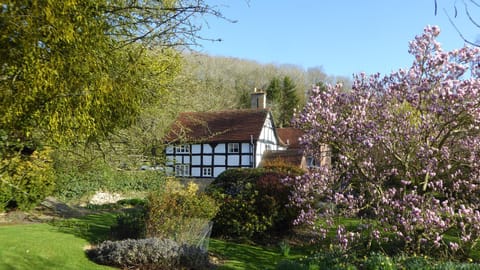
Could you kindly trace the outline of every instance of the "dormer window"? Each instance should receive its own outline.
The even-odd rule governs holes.
[[[239,153],[239,143],[229,143],[228,146],[228,153]]]

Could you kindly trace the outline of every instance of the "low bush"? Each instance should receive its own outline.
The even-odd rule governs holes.
[[[288,260],[282,260],[277,264],[275,269],[278,270],[309,270],[313,268],[309,267],[309,265],[303,264],[300,262]]]
[[[278,171],[273,167],[254,169],[233,169],[225,171],[217,177],[207,189],[207,193],[214,197],[221,204],[220,210],[213,220],[215,225],[213,231],[215,235],[236,238],[262,238],[267,237],[272,234],[280,234],[289,230],[298,214],[296,209],[287,207],[289,200],[290,189],[281,182],[284,177],[296,175],[302,171],[292,165],[290,170],[287,165],[283,165]]]
[[[365,260],[364,265],[364,269],[367,270],[393,270],[397,269],[396,265],[394,263],[391,258],[383,254],[379,253],[373,253]]]
[[[145,222],[146,214],[144,208],[134,208],[126,210],[117,216],[115,225],[111,226],[111,233],[113,238],[118,240],[127,239],[137,239],[144,238],[146,234]]]
[[[211,224],[210,221],[218,211],[218,207],[214,199],[207,195],[198,193],[198,185],[191,183],[185,188],[175,180],[170,180],[166,182],[165,187],[161,190],[150,193],[147,198],[146,233],[147,237],[156,237],[173,239],[179,243],[198,244],[203,239],[203,235],[209,233]]]
[[[182,269],[186,268],[203,269],[209,265],[208,258],[208,254],[198,248],[185,245],[181,245],[174,241],[169,239],[149,238],[145,239],[134,240],[130,239],[121,241],[106,241],[91,250],[87,251],[88,256],[94,261],[100,264],[114,266],[129,269],[133,268],[154,270],[159,269]]]
[[[91,195],[100,190],[114,193],[137,192],[147,192],[151,190],[156,190],[164,184],[166,177],[162,172],[154,171],[118,171],[111,168],[105,164],[100,164],[87,168],[66,167],[57,166],[56,171],[56,187],[54,195],[58,198],[66,200],[79,200],[84,197]]]

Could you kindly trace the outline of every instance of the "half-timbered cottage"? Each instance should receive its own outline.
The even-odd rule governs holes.
[[[169,143],[166,149],[167,166],[172,167],[176,176],[202,178],[214,178],[224,171],[231,168],[256,168],[260,163],[264,152],[268,150],[281,150],[286,149],[285,145],[279,140],[270,109],[253,109],[206,112],[189,112],[181,113],[172,126],[166,138]]]

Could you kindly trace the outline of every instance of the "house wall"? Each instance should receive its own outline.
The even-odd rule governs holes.
[[[166,149],[167,166],[172,167],[176,176],[202,178],[209,178],[216,177],[224,171],[233,168],[251,168],[258,167],[261,161],[264,151],[269,150],[284,150],[286,148],[279,145],[279,140],[275,130],[273,120],[269,113],[264,123],[260,134],[258,138],[250,137],[248,141],[238,142],[234,143],[238,145],[233,152],[229,145],[234,142],[208,143],[202,143],[179,146],[168,146]]]
[[[206,143],[185,145],[189,149],[188,153],[175,146],[168,146],[166,150],[167,165],[173,168],[177,176],[205,178],[217,177],[221,173],[227,169],[234,168],[252,168],[254,163],[253,151],[253,147],[250,142],[236,142],[234,143],[224,143],[212,144]],[[236,144],[230,146],[228,144]]]
[[[266,150],[284,150],[287,149],[279,144],[278,136],[276,134],[274,126],[273,121],[270,114],[268,114],[259,137],[256,143],[255,162],[255,167],[258,167],[261,161],[263,154]]]

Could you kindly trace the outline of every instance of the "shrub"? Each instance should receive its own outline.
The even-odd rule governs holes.
[[[269,171],[271,171],[285,175],[301,175],[307,172],[303,169],[297,166],[293,166],[293,165],[288,163],[281,159],[273,159],[275,160],[271,160],[264,162],[262,166],[264,170]]]
[[[313,269],[307,265],[301,263],[296,261],[286,260],[282,260],[276,265],[275,269],[278,270],[306,270]]]
[[[287,172],[300,173],[294,166],[289,170],[285,164],[278,172],[274,167],[255,169],[234,169],[228,170],[219,175],[206,190],[210,194],[221,203],[220,210],[214,219],[215,226],[213,232],[217,235],[236,238],[254,238],[264,237],[274,233],[281,233],[291,228],[294,219],[298,214],[296,209],[287,207],[289,200],[290,189],[282,183],[282,179],[289,175]]]
[[[396,259],[397,265],[401,266],[399,267],[400,269],[417,270],[427,270],[432,269],[432,262],[431,262],[426,258],[422,256],[415,256],[411,257],[400,257]]]
[[[355,260],[353,254],[347,254],[335,249],[335,250],[326,251],[321,253],[318,253],[309,259],[311,261],[310,264],[318,266],[318,269],[347,270],[354,270],[358,268],[353,264]]]
[[[56,171],[56,183],[55,196],[67,200],[78,200],[86,196],[91,195],[100,190],[107,191],[114,193],[135,192],[143,192],[157,189],[163,185],[165,181],[165,176],[162,172],[154,171],[117,171],[100,162],[99,164],[86,168],[57,166]]]
[[[431,269],[436,270],[480,270],[480,265],[476,264],[460,263],[448,262],[444,262],[446,263],[441,263],[431,268]]]
[[[145,218],[146,214],[144,208],[135,208],[125,211],[127,212],[122,213],[117,216],[117,223],[111,227],[111,231],[112,235],[115,239],[137,239],[145,237],[146,233],[145,222]]]
[[[394,263],[391,258],[383,254],[379,253],[374,253],[366,259],[364,263],[364,269],[367,270],[393,270],[397,269]]]
[[[174,180],[169,180],[166,184],[164,189],[150,193],[147,199],[146,233],[148,237],[170,238],[180,243],[199,244],[203,234],[209,233],[210,229],[210,221],[218,211],[218,207],[214,199],[205,194],[198,194],[198,186],[192,183],[185,188],[180,184]]]
[[[135,240],[130,239],[121,241],[106,241],[91,250],[87,251],[88,256],[94,261],[100,264],[125,268],[156,269],[181,269],[185,267],[198,269],[202,269],[208,267],[208,255],[203,251],[198,248],[185,245],[181,245],[174,241],[169,239],[149,238],[145,239]]]
[[[51,163],[50,149],[35,149],[32,153],[28,154],[17,153],[9,155],[3,152],[0,161],[0,166],[2,173],[0,184],[0,211],[10,208],[18,208],[22,210],[27,210],[36,206],[47,196],[53,192],[55,185],[53,170]]]

